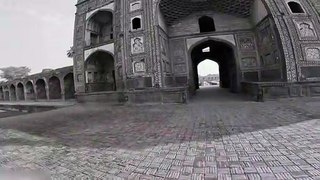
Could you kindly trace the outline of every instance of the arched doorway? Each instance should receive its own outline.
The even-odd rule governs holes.
[[[73,73],[71,73],[67,74],[64,78],[64,85],[65,99],[74,99],[75,97],[75,93],[74,78]]]
[[[86,84],[87,92],[93,92],[110,91],[114,91],[116,90],[115,81],[115,76],[114,59],[112,55],[107,52],[103,51],[98,51],[89,56],[85,63],[86,75]]]
[[[26,100],[34,100],[36,99],[33,83],[30,81],[29,80],[26,84]]]
[[[60,99],[62,98],[61,91],[61,86],[59,78],[55,76],[54,76],[49,79],[49,98],[52,99]]]
[[[24,85],[22,83],[18,83],[17,88],[17,94],[18,100],[25,100],[25,96],[24,93],[25,95],[24,89]]]
[[[42,79],[40,79],[36,81],[36,87],[37,95],[37,99],[41,100],[45,100],[47,99],[46,86],[46,82]]]
[[[5,91],[4,94],[4,100],[6,101],[10,101],[10,92],[9,91]]]
[[[12,84],[10,87],[10,100],[12,101],[16,101],[17,100],[16,93],[16,87]]]
[[[192,84],[190,84],[192,91],[196,91],[199,87],[199,78],[197,66],[204,60],[209,59],[214,61],[219,64],[219,68],[220,88],[229,88],[230,91],[235,93],[240,91],[239,73],[238,64],[237,66],[234,50],[232,46],[226,43],[214,40],[207,40],[197,45],[192,49],[191,54],[191,64],[192,70],[190,75]]]
[[[108,41],[113,39],[113,16],[112,12],[103,10],[100,10],[92,15],[88,20],[87,24],[86,33],[87,44],[88,46],[92,46],[100,44]]]
[[[4,92],[3,87],[0,87],[0,100],[4,100]]]

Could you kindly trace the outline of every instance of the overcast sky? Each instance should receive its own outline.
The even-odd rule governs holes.
[[[72,59],[67,58],[66,51],[73,45],[73,31],[75,7],[76,0],[0,0],[0,21],[1,25],[0,30],[0,53],[1,51],[0,67],[15,66],[27,66],[31,68],[33,73],[41,72],[42,69],[47,68],[57,68],[65,66],[72,65]]]
[[[25,66],[30,67],[32,71],[31,74],[40,72],[46,68],[50,68],[54,69],[70,65],[72,65],[72,59],[66,57],[66,52],[73,44],[73,35],[74,17],[76,0],[0,0],[0,21],[1,25],[0,30],[0,53],[1,51],[0,67],[17,66]],[[211,61],[206,61],[199,66],[199,71],[200,75],[205,75],[214,73],[218,73],[218,66]]]

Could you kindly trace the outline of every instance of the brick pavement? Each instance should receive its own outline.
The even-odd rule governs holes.
[[[54,179],[242,179],[320,179],[320,122],[316,119],[311,119],[310,115],[278,101],[262,103],[239,101],[218,103],[208,102],[199,102],[183,105],[116,106],[110,107],[99,104],[80,105],[52,111],[0,119],[0,172],[34,172],[47,175]]]

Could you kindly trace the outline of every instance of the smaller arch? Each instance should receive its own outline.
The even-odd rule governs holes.
[[[2,86],[0,86],[0,99],[1,101],[4,100],[4,91]]]
[[[98,10],[98,11],[94,13],[87,19],[86,28],[86,37],[89,41],[87,45],[96,45],[113,39],[113,12],[106,10]]]
[[[42,100],[46,100],[47,98],[46,87],[46,83],[44,79],[38,79],[36,82],[36,83],[37,99]]]
[[[60,99],[62,98],[61,91],[61,86],[60,79],[58,77],[54,76],[52,76],[49,80],[49,98],[52,99]]]
[[[200,33],[207,32],[212,32],[216,31],[214,20],[214,19],[208,16],[203,16],[201,17],[200,17],[198,21],[199,25]]]
[[[67,74],[64,78],[64,89],[65,99],[74,99],[75,97],[75,92],[74,77],[73,73],[71,73]]]
[[[290,1],[289,0],[288,5],[292,13],[305,13],[305,12],[300,3],[294,1]]]
[[[25,95],[24,85],[20,82],[19,84],[18,82],[17,89],[17,99],[20,100],[25,100],[25,96],[24,93]]]
[[[132,19],[132,30],[138,30],[142,28],[141,22],[141,18],[140,17],[136,17]]]
[[[15,85],[12,84],[10,87],[10,101],[16,101],[17,99],[16,93],[16,89]]]
[[[35,94],[34,87],[33,83],[30,81],[29,80],[26,84],[26,100],[35,100],[36,98]]]

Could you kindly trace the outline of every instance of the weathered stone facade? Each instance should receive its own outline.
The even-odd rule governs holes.
[[[79,0],[77,4],[77,11],[75,20],[74,43],[74,74],[76,91],[79,101],[109,99],[134,102],[157,101],[184,102],[198,87],[198,81],[197,64],[206,59],[210,59],[217,62],[220,67],[221,86],[235,92],[239,92],[243,89],[252,94],[257,94],[260,90],[267,94],[272,86],[275,94],[291,96],[315,95],[317,90],[320,79],[320,21],[319,12],[320,2],[316,0],[210,0],[206,1],[188,0]],[[312,88],[306,88],[306,84],[312,84]],[[277,85],[263,86],[271,83],[277,83]],[[203,52],[204,48],[209,48],[209,52]]]
[[[56,100],[54,101],[73,99],[75,98],[75,91],[73,73],[73,68],[71,65],[70,67],[66,67],[54,70],[45,70],[41,73],[32,75],[21,79],[16,79],[11,81],[0,83],[0,101],[45,101]]]

